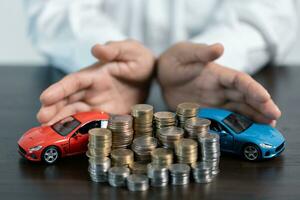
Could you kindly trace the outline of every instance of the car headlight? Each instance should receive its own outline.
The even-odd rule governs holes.
[[[39,145],[34,147],[33,147],[29,149],[29,153],[31,153],[35,151],[38,151],[43,148],[41,147],[43,146]]]
[[[273,147],[272,145],[264,143],[262,143],[259,145],[263,148],[269,149]]]

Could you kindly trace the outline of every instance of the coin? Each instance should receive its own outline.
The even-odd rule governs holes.
[[[133,152],[129,149],[115,149],[111,151],[112,165],[115,166],[125,166],[127,167],[132,164],[134,160],[134,156]]]
[[[173,162],[173,152],[171,150],[163,148],[155,148],[157,149],[153,150],[151,154],[152,162],[154,164],[162,166],[168,166],[172,164]]]
[[[192,139],[188,139],[184,138],[180,140],[175,144],[175,152],[177,160],[179,163],[183,163],[190,164],[196,162],[198,157],[198,145],[196,141]]]
[[[147,174],[150,181],[151,186],[158,187],[163,187],[168,185],[169,177],[169,171],[167,167],[165,166],[155,164],[151,163],[147,165]]]
[[[140,161],[138,161],[134,162],[134,163],[130,165],[131,173],[134,174],[147,174],[147,163],[144,163]]]
[[[146,175],[138,174],[132,174],[127,177],[127,188],[131,191],[144,191],[148,189],[149,187],[149,181],[147,176]]]
[[[206,161],[219,160],[220,154],[220,150],[219,135],[214,133],[210,133],[204,136],[198,136],[198,141],[200,146],[201,152],[201,156],[203,161]]]
[[[146,136],[142,136],[133,140],[132,146],[131,147],[135,154],[135,158],[139,161],[150,162],[151,160],[151,153],[157,146],[157,139],[153,137]]]
[[[133,130],[132,123],[133,125],[133,120],[132,116],[128,115],[114,115],[110,117],[108,125],[108,130],[109,128],[112,132],[112,147],[113,149],[120,148],[124,148],[128,147],[131,143],[133,138]]]
[[[174,149],[174,146],[176,142],[180,140],[180,139],[184,137],[184,130],[181,128],[173,126],[169,127],[166,127],[162,128],[157,132],[157,136],[159,140],[161,145],[165,148]]]
[[[157,112],[154,114],[154,118],[155,132],[157,133],[159,129],[166,127],[175,126],[176,124],[176,116],[173,112],[161,111],[162,112]]]
[[[135,104],[131,109],[131,113],[134,119],[134,138],[136,138],[142,136],[152,136],[153,128],[153,106],[146,104]]]
[[[198,162],[191,165],[192,166],[193,174],[193,175],[195,182],[200,183],[207,183],[212,182],[212,181],[214,177],[213,171],[214,167],[211,162],[201,161],[203,162]]]
[[[113,167],[109,169],[108,174],[108,181],[111,186],[116,187],[125,186],[126,184],[126,179],[130,174],[130,170],[126,167]]]
[[[190,167],[186,164],[182,164],[176,163],[178,164],[172,164],[169,169],[170,171],[171,179],[171,183],[174,185],[185,185],[189,183],[190,181]]]
[[[201,118],[194,117],[196,118],[191,118],[186,120],[185,123],[184,128],[187,134],[187,137],[192,139],[196,139],[197,140],[198,135],[204,135],[208,134],[209,126],[211,124],[210,120]]]
[[[197,113],[199,108],[199,104],[191,102],[185,102],[178,105],[176,110],[176,114],[178,122],[178,126],[180,127],[184,127],[185,121],[190,118],[193,118],[197,116]]]

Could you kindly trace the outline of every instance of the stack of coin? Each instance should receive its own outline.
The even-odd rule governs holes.
[[[165,166],[167,167],[173,163],[173,152],[171,150],[163,148],[158,148],[154,150],[153,150],[151,154],[152,162],[154,165]]]
[[[148,189],[149,187],[149,181],[147,176],[146,175],[138,174],[132,174],[127,177],[127,188],[131,191],[144,191]]]
[[[108,181],[111,186],[116,187],[125,186],[126,184],[126,178],[130,175],[130,171],[129,168],[125,167],[113,167],[109,169],[108,174]]]
[[[188,138],[189,138],[197,140],[199,134],[201,136],[208,134],[209,129],[209,125],[211,124],[210,120],[196,117],[197,118],[191,118],[186,120],[185,123],[184,128],[186,132]]]
[[[203,136],[198,135],[198,140],[201,150],[202,161],[219,161],[220,153],[219,135],[214,133],[210,133]]]
[[[165,127],[175,126],[176,124],[176,116],[173,112],[169,112],[163,111],[161,112],[156,112],[154,115],[154,122],[156,134],[157,134],[158,130]]]
[[[172,164],[169,169],[170,171],[171,179],[171,183],[174,185],[184,185],[189,183],[190,179],[190,167],[186,164],[182,164],[178,163],[176,164]]]
[[[89,130],[89,134],[88,153],[92,156],[100,156],[104,157],[109,156],[111,150],[112,140],[112,134],[110,130],[103,128],[94,128]]]
[[[198,162],[191,165],[192,167],[193,175],[195,182],[200,183],[208,183],[212,181],[214,176],[212,172],[213,167],[210,162],[202,161],[204,162]]]
[[[190,164],[196,162],[198,157],[198,145],[196,141],[192,139],[189,139],[183,138],[176,143],[175,148],[175,152],[178,163],[183,163]]]
[[[169,127],[166,127],[159,129],[158,133],[157,131],[157,136],[159,140],[161,145],[165,148],[174,149],[174,147],[175,143],[184,137],[184,130],[181,128],[173,126]]]
[[[157,139],[153,137],[147,136],[142,136],[133,140],[132,146],[132,150],[135,152],[135,156],[138,161],[142,161],[146,163],[151,161],[151,153],[157,146]]]
[[[132,116],[128,115],[115,115],[110,117],[108,125],[108,130],[109,128],[112,132],[112,147],[113,149],[120,148],[125,148],[131,144],[133,137],[133,130],[132,125],[133,123]]]
[[[139,162],[141,161],[138,161],[134,162],[131,166],[130,164],[131,173],[134,174],[147,174],[147,163]]]
[[[153,106],[145,104],[137,104],[132,107],[131,115],[133,116],[134,120],[134,138],[136,138],[140,136],[146,136],[144,135],[151,136],[152,136],[153,128]]]
[[[89,165],[88,169],[90,176],[91,180],[95,182],[107,182],[108,178],[108,171],[111,165],[111,162],[109,158],[107,157],[100,157],[92,156],[87,153],[87,154],[89,158]]]
[[[199,108],[199,104],[195,103],[186,102],[178,105],[177,108],[176,113],[178,122],[178,126],[183,128],[186,120],[190,118],[193,118],[197,116],[197,113]]]
[[[89,141],[87,154],[86,154],[89,158],[89,167],[88,169],[91,179],[96,182],[106,182],[107,180],[107,172],[111,165],[110,159],[108,157],[111,150],[112,140],[112,134],[110,130],[102,128],[95,128],[89,130]]]
[[[151,186],[158,187],[163,187],[168,185],[169,177],[169,171],[167,167],[151,163],[147,165],[147,174],[150,180]]]
[[[133,152],[129,149],[115,149],[111,151],[111,155],[112,163],[113,166],[123,166],[128,167],[132,164],[134,160],[134,156]]]

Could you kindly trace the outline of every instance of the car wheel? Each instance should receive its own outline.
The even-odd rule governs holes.
[[[52,146],[48,147],[47,147],[44,151],[42,155],[42,160],[48,164],[52,164],[56,162],[59,158],[59,152],[57,148],[58,147]]]
[[[253,144],[249,144],[244,147],[243,152],[244,158],[250,161],[255,161],[260,159],[261,157],[260,149],[255,145]]]

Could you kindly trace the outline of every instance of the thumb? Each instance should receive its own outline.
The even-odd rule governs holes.
[[[109,45],[105,45],[97,44],[93,46],[91,51],[93,56],[98,59],[104,62],[107,62],[115,60],[118,56],[119,58],[120,50],[117,48],[115,48]]]

